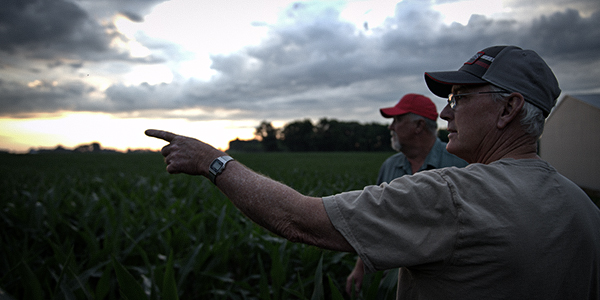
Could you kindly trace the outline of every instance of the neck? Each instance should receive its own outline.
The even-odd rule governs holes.
[[[487,164],[504,158],[521,159],[540,159],[537,153],[537,143],[536,139],[526,134],[521,131],[517,132],[508,130],[496,139],[492,147],[493,151],[484,151],[482,156],[478,157],[477,162]]]
[[[432,137],[423,138],[419,140],[414,144],[409,147],[404,147],[403,145],[402,151],[408,160],[410,162],[413,174],[417,172],[421,167],[436,141],[437,138],[434,136],[430,136]]]

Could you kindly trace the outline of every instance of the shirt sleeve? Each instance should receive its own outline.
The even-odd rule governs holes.
[[[388,184],[384,183],[378,186],[369,186],[360,191],[347,192],[323,198],[323,202],[329,217],[336,229],[341,232],[357,252],[365,264],[366,271],[369,272],[400,267],[416,266],[435,262],[439,263],[450,259],[458,230],[457,212],[452,197],[452,190],[436,169],[398,178]]]

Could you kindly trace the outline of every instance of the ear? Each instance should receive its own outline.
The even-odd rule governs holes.
[[[425,130],[426,125],[424,120],[423,119],[419,119],[416,121],[415,132],[415,133],[419,134]]]
[[[497,122],[497,126],[500,130],[504,128],[514,120],[517,118],[521,111],[525,101],[523,96],[519,93],[514,93],[510,94],[506,99],[503,104],[501,113]]]

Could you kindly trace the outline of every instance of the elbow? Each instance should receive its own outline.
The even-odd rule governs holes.
[[[280,235],[284,238],[292,242],[305,244],[318,247],[324,249],[336,251],[350,252],[355,253],[355,249],[340,235],[340,238],[338,239],[331,237],[329,238],[316,232],[312,231],[306,231],[294,226],[290,226],[280,232]]]
[[[301,235],[296,232],[290,232],[283,236],[283,237],[290,241],[294,243],[301,243],[308,244],[306,240],[307,239],[304,239],[302,235]]]
[[[318,247],[320,248],[339,251],[349,252],[353,252],[354,250],[349,244],[345,243],[348,247],[340,247],[339,245],[335,244],[333,239],[329,239],[324,236],[317,231],[304,228],[291,222],[287,222],[284,226],[282,225],[277,232],[282,237],[294,243],[300,243]]]
[[[286,219],[281,221],[276,224],[275,225],[274,232],[284,238],[292,242],[297,243],[303,243],[302,235],[297,227],[293,225],[293,223]]]
[[[297,243],[302,243],[306,244],[315,245],[314,238],[311,238],[310,235],[303,231],[297,223],[295,223],[288,219],[286,219],[276,224],[274,232],[286,239],[292,242]]]

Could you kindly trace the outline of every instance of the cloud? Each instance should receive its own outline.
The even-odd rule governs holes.
[[[357,26],[340,17],[341,8],[310,2],[293,4],[289,8],[281,22],[263,25],[270,29],[264,40],[233,53],[211,55],[212,68],[217,74],[209,80],[176,77],[171,83],[129,85],[122,83],[113,83],[103,91],[77,78],[56,84],[51,80],[23,83],[4,78],[0,83],[0,115],[6,116],[66,110],[79,111],[100,111],[140,116],[181,117],[191,119],[247,119],[286,120],[325,117],[358,121],[380,120],[377,108],[391,105],[405,93],[416,92],[431,96],[423,81],[424,71],[455,70],[477,51],[492,45],[511,44],[538,51],[553,68],[564,90],[590,90],[598,87],[600,44],[600,10],[585,16],[574,8],[551,11],[533,19],[493,18],[474,14],[467,24],[444,24],[441,14],[417,1],[404,0],[396,6],[395,14],[378,27]],[[107,63],[107,69],[122,73],[138,64],[177,63],[190,57],[175,45],[138,34],[137,40],[153,52],[147,56],[136,58],[109,43],[120,35],[111,24],[101,25],[84,10],[73,3],[59,0],[33,2],[29,5],[13,5],[4,24],[15,27],[18,21],[31,20],[31,26],[20,30],[25,34],[48,23],[50,37],[37,34],[20,40],[15,35],[0,31],[0,39],[8,41],[0,50],[0,57],[9,58],[18,49],[26,49],[32,56],[54,58],[45,66],[35,65],[38,74],[52,68],[81,68],[90,63]],[[131,20],[142,22],[144,13],[152,6],[133,1],[129,6],[113,7],[112,12],[124,14]],[[71,17],[68,22],[56,20],[59,6]],[[440,107],[445,103],[443,99],[433,98]],[[113,64],[116,60],[124,61],[126,65]],[[70,62],[66,57],[79,59]]]
[[[563,12],[557,12],[547,16],[543,16],[533,22],[528,35],[523,37],[523,43],[527,39],[531,45],[547,55],[563,57],[567,59],[580,60],[578,59],[593,60],[600,58],[600,16],[600,10],[595,12],[588,18],[583,18],[577,10],[570,9]]]
[[[64,54],[71,53],[79,53],[87,51],[102,52],[107,50],[110,37],[104,33],[102,26],[89,19],[87,13],[75,4],[70,2],[60,0],[48,1],[41,1],[28,0],[24,1],[2,1],[2,11],[0,19],[0,50],[11,53],[24,51],[28,55],[36,57],[49,57],[53,51]]]
[[[504,0],[505,5],[511,8],[513,12],[519,15],[528,14],[526,15],[537,17],[541,14],[547,14],[559,11],[570,9],[576,10],[586,14],[588,13],[592,13],[600,9],[600,5],[597,0],[531,0],[527,1],[517,0]]]
[[[95,17],[78,2],[63,0],[24,0],[20,1],[0,0],[1,9],[0,14],[0,51],[5,54],[28,58],[27,59],[62,60],[66,59],[88,61],[99,61],[115,59],[122,60],[136,60],[140,62],[140,58],[132,58],[126,50],[117,48],[112,45],[117,38],[127,42],[128,39],[118,32],[112,23],[106,23],[100,19]],[[113,10],[108,10],[105,14],[126,16],[130,20],[139,21],[143,20],[142,16],[131,11],[126,11],[127,7],[134,7],[138,10],[143,11],[147,10],[148,5],[155,5],[157,1],[121,1],[116,1],[117,6],[111,6]],[[91,10],[97,14],[101,11]]]
[[[42,81],[38,80],[30,83],[24,86],[17,82],[3,81],[0,81],[0,115],[9,115],[15,117],[27,117],[39,112],[44,112],[51,113],[63,110],[70,110],[77,111],[80,104],[79,99],[86,99],[90,93],[94,92],[94,88],[86,85],[79,81],[75,81],[69,82],[60,86],[56,86],[54,82]]]

